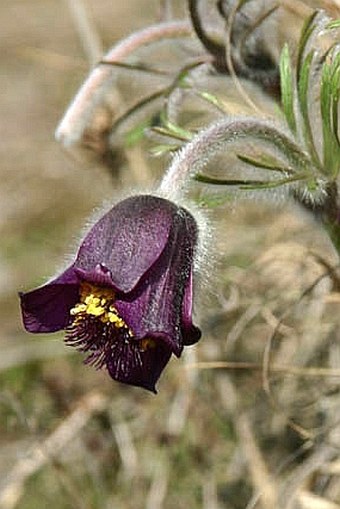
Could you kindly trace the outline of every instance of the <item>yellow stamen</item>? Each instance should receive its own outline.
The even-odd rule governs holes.
[[[80,289],[80,302],[75,305],[70,311],[70,314],[75,317],[75,321],[79,322],[83,318],[88,315],[98,318],[105,324],[110,323],[114,324],[115,327],[128,329],[129,336],[133,337],[133,334],[125,322],[119,315],[118,311],[114,305],[115,298],[115,294],[112,289],[105,287],[99,287],[86,282],[81,284]]]
[[[76,304],[76,306],[70,310],[71,315],[77,315],[77,314],[85,311],[86,309],[86,305],[84,304]]]

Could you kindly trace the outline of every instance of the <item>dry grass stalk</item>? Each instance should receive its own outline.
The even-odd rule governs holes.
[[[103,52],[103,46],[97,30],[88,13],[84,0],[65,0],[67,6],[72,16],[74,23],[76,29],[83,46],[86,55],[90,64],[95,65],[99,60]]]
[[[302,509],[340,509],[339,505],[332,502],[305,490],[301,490],[298,496],[300,507]]]
[[[26,344],[13,345],[5,344],[2,353],[0,360],[0,372],[37,361],[42,361],[46,359],[52,359],[69,355],[73,353],[71,350],[64,347],[66,346],[58,341],[46,341],[27,342]]]
[[[29,477],[34,474],[47,464],[56,460],[63,450],[88,422],[94,414],[101,412],[106,408],[107,400],[103,395],[97,392],[91,392],[81,399],[73,412],[45,439],[41,443],[36,445],[24,458],[20,459],[2,482],[0,488],[0,509],[13,509],[16,507],[24,493],[24,486]]]
[[[145,509],[162,509],[164,506],[164,502],[166,495],[168,487],[169,475],[168,469],[165,462],[163,461],[155,465],[154,473],[149,492],[146,500]]]
[[[302,367],[289,365],[285,366],[281,365],[271,364],[268,370],[269,372],[278,373],[284,373],[288,375],[301,376],[311,378],[340,378],[340,369],[336,368],[310,367]],[[263,370],[263,364],[250,362],[215,361],[209,362],[208,360],[187,365],[189,368],[193,368],[201,370],[219,369],[234,370]]]
[[[269,472],[262,454],[256,442],[251,425],[246,415],[242,415],[235,419],[235,423],[241,446],[244,452],[254,488],[259,494],[263,509],[272,509],[278,506],[276,483]]]
[[[220,509],[220,504],[219,506],[218,498],[216,482],[214,478],[207,478],[209,479],[204,479],[203,486],[203,509]]]
[[[197,372],[195,369],[196,351],[189,349],[183,353],[185,371],[182,375],[184,379],[173,399],[172,406],[171,404],[167,424],[167,434],[174,436],[178,436],[183,432],[189,413],[189,409],[192,399],[192,395],[197,379]]]
[[[113,431],[118,448],[124,472],[125,479],[131,479],[137,474],[138,468],[138,457],[136,449],[130,429],[128,423],[124,421],[121,421],[113,426]]]
[[[323,468],[334,457],[335,449],[325,444],[323,444],[315,450],[315,452],[299,466],[295,468],[284,483],[280,491],[281,491],[279,499],[279,507],[283,509],[294,509],[296,506],[296,501],[299,496],[299,491],[304,488],[305,484],[310,477],[319,470]]]

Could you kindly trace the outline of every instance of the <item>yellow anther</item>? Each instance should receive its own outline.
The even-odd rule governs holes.
[[[86,309],[86,305],[84,304],[77,304],[75,307],[70,310],[71,315],[75,315],[85,311]]]
[[[125,322],[116,314],[111,312],[108,312],[107,315],[110,322],[115,324],[116,327],[120,328],[126,326]]]
[[[118,321],[119,319],[117,315],[111,312],[108,312],[107,315],[109,320],[113,323]]]
[[[99,316],[105,313],[105,309],[103,307],[95,305],[96,304],[91,304],[87,306],[86,313],[91,315],[98,316]]]
[[[87,296],[86,296],[84,300],[85,304],[87,305],[91,304],[93,299],[93,295],[91,294]]]
[[[98,287],[89,283],[83,283],[80,288],[80,303],[77,303],[70,311],[70,315],[75,316],[74,323],[78,323],[85,318],[86,315],[90,315],[97,318],[104,324],[112,323],[117,328],[125,328],[127,333],[131,337],[133,337],[133,332],[128,327],[124,320],[120,316],[114,304],[115,295],[114,291],[106,287]]]

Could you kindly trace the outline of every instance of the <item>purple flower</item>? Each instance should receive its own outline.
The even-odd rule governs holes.
[[[155,392],[155,384],[173,352],[179,358],[185,345],[193,344],[199,340],[201,332],[192,322],[192,280],[193,262],[197,240],[197,228],[195,220],[189,212],[165,199],[148,195],[141,195],[126,199],[115,206],[96,223],[85,237],[73,263],[60,276],[41,287],[20,295],[23,319],[26,330],[33,333],[50,332],[66,329],[66,343],[88,354],[85,362],[98,367],[106,367],[112,378],[121,382],[142,387]]]

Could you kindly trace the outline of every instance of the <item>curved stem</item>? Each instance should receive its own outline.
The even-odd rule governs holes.
[[[232,8],[229,15],[227,20],[226,31],[226,39],[225,56],[227,68],[234,83],[234,84],[240,95],[245,101],[257,114],[261,114],[259,109],[249,96],[242,85],[240,80],[238,77],[236,72],[232,55],[232,29],[234,25],[237,12],[240,6],[241,0],[238,0]],[[245,67],[241,65],[240,59],[238,59],[237,71],[244,75],[242,67]]]
[[[112,69],[108,66],[100,66],[94,68],[91,72],[67,110],[56,131],[56,139],[61,142],[66,146],[70,146],[81,140],[85,128],[89,123],[103,95],[103,90],[106,90],[108,86],[112,86]],[[152,25],[133,34],[120,42],[108,51],[104,58],[106,62],[118,62],[125,58],[139,48],[163,39],[190,36],[192,32],[191,24],[187,21],[174,21]]]
[[[217,69],[222,72],[226,72],[225,51],[225,46],[221,44],[215,40],[204,30],[198,6],[199,0],[188,0],[189,11],[193,27],[195,31],[197,36],[203,45],[207,50],[215,59],[214,63]]]
[[[310,164],[308,157],[288,136],[273,125],[264,120],[260,120],[249,117],[234,119],[228,117],[211,125],[196,135],[191,142],[184,146],[175,156],[158,189],[164,194],[170,197],[175,197],[186,192],[186,188],[189,180],[197,175],[211,160],[215,156],[226,150],[227,146],[243,139],[261,141],[282,154],[296,170],[309,170]]]

